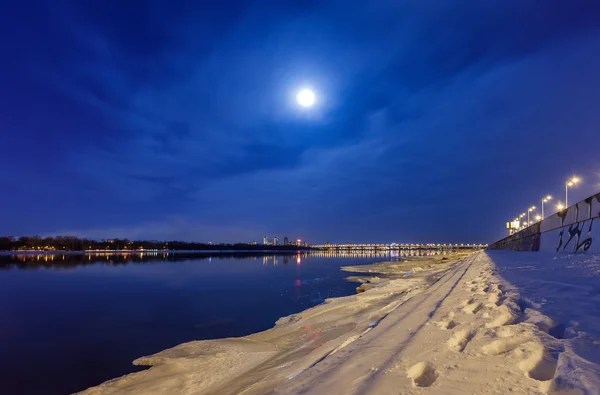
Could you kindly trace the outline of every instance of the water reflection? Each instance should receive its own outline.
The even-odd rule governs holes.
[[[76,392],[109,379],[140,370],[130,362],[144,355],[149,355],[187,341],[242,336],[271,328],[280,317],[300,312],[329,298],[350,295],[356,292],[357,284],[346,281],[348,273],[340,270],[342,266],[373,263],[372,255],[302,253],[237,253],[175,254],[162,252],[152,253],[42,254],[22,253],[0,256],[0,291],[0,368],[2,379],[0,394],[35,394],[56,395]],[[31,369],[31,361],[35,361],[45,369]]]
[[[439,250],[353,251],[334,251],[330,250],[310,251],[298,251],[266,253],[262,252],[216,253],[212,252],[204,253],[145,252],[87,253],[83,254],[71,253],[61,254],[43,253],[39,254],[31,253],[20,253],[0,255],[0,269],[7,269],[14,268],[25,269],[39,267],[70,268],[82,265],[96,264],[119,265],[134,263],[139,264],[158,262],[172,262],[192,259],[197,260],[207,260],[211,262],[215,260],[239,259],[252,260],[262,259],[263,266],[276,266],[281,263],[287,265],[290,259],[294,259],[297,265],[301,265],[303,260],[314,258],[381,258],[382,260],[397,261],[407,257],[446,255],[454,251]]]
[[[94,264],[114,265],[133,264],[146,264],[194,260],[220,261],[233,259],[240,260],[256,260],[262,258],[264,266],[270,264],[275,265],[279,264],[281,257],[287,252],[280,252],[269,254],[262,252],[218,253],[184,253],[162,252],[135,252],[127,253],[120,252],[116,253],[76,253],[58,254],[44,253],[40,254],[30,253],[20,253],[0,255],[0,269],[6,269],[15,268],[24,269],[40,267],[65,268],[73,268],[78,266]],[[288,256],[296,256],[296,252],[291,252],[284,256],[284,263],[287,263]]]
[[[314,251],[310,252],[310,255],[316,257],[339,258],[381,258],[386,260],[395,261],[405,257],[433,256],[450,254],[456,252],[451,250],[441,250],[437,249],[427,250],[419,250],[403,250],[381,251],[370,250],[366,251],[356,250],[346,251],[326,250]]]

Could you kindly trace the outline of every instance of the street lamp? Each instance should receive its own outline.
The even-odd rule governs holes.
[[[577,177],[575,176],[571,178],[572,179],[566,181],[565,186],[565,207],[568,207],[568,188],[577,184],[581,180]]]
[[[522,218],[527,214],[523,213],[519,216],[519,220],[521,220],[521,218]],[[526,227],[524,226],[524,225],[520,227],[522,228]]]
[[[566,206],[561,203],[558,203],[556,206],[557,210],[559,210],[559,211],[564,209]]]
[[[535,216],[535,220],[538,221],[542,220],[542,216],[538,214],[538,215]]]
[[[541,212],[541,216],[543,220],[544,217],[544,203],[549,202],[551,199],[552,201],[552,196],[549,195],[542,199]]]
[[[537,207],[533,206],[529,208],[527,212],[527,220],[528,218],[527,222],[529,226],[531,224],[530,221],[530,213]]]

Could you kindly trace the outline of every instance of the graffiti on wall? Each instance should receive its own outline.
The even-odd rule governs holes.
[[[559,235],[558,245],[556,248],[557,252],[561,251],[565,251],[572,241],[574,240],[575,247],[574,248],[574,252],[587,251],[590,247],[592,243],[592,239],[591,235],[594,219],[591,220],[570,225],[568,228],[564,227],[560,230]],[[585,230],[586,222],[588,225],[587,237],[584,240],[580,241],[584,228]],[[565,231],[566,229],[568,238],[563,245],[563,240],[565,237]]]
[[[488,249],[528,251],[567,252],[584,252],[589,251],[600,252],[600,241],[598,241],[592,245],[594,237],[600,240],[600,224],[593,227],[594,220],[600,220],[600,192],[566,209],[562,210],[527,228],[489,245]]]
[[[568,228],[564,224],[568,211],[568,210],[561,211],[556,214],[561,220],[561,224],[562,228],[559,233],[559,237],[558,244],[556,248],[557,252],[566,250],[569,245],[574,245],[573,250],[575,253],[580,251],[585,252],[590,248],[593,240],[592,237],[592,229],[594,220],[600,213],[596,213],[596,216],[592,211],[592,204],[594,199],[600,202],[600,194],[596,194],[575,205],[571,210],[575,209],[575,219],[578,220],[581,214],[589,220],[571,224]],[[582,241],[582,235],[586,226],[587,224],[587,235],[583,235],[584,239]],[[581,202],[584,209],[585,210],[580,209]],[[567,238],[565,243],[563,240]],[[572,240],[574,244],[571,244]]]

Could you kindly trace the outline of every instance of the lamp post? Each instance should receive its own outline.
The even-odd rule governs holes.
[[[566,206],[561,203],[558,203],[556,206],[557,210],[561,211],[562,210],[566,207]]]
[[[568,207],[568,188],[577,184],[580,180],[578,177],[572,177],[571,179],[566,181],[565,186],[565,207]]]
[[[549,195],[542,199],[541,212],[541,219],[544,219],[544,204],[552,199],[552,196]]]
[[[533,206],[529,208],[527,212],[528,223],[528,227],[530,224],[530,213],[537,207]]]
[[[521,220],[521,218],[522,218],[527,214],[523,213],[519,216],[519,220]],[[520,226],[520,228],[524,228],[526,226]]]

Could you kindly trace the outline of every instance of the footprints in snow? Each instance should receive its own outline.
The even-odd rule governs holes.
[[[451,330],[459,326],[459,322],[455,320],[455,312],[461,311],[470,315],[476,315],[486,307],[492,308],[495,317],[488,323],[484,327],[493,328],[508,325],[515,322],[520,316],[520,310],[518,305],[511,299],[505,297],[502,284],[490,283],[486,275],[490,273],[481,272],[477,279],[464,282],[471,292],[476,292],[468,299],[464,300],[461,306],[456,310],[450,312],[435,324],[441,329],[446,330]],[[455,352],[462,353],[471,340],[475,337],[478,332],[478,328],[458,328],[452,335],[447,342],[448,348]],[[484,304],[476,295],[488,295],[488,303]],[[487,318],[490,314],[486,311],[483,316]]]
[[[482,349],[483,352],[489,355],[498,355],[506,353],[513,350],[525,342],[529,341],[529,339],[525,337],[508,337],[510,338],[499,339],[492,342],[483,346]]]
[[[492,319],[484,325],[488,330],[487,335],[491,336],[494,340],[482,346],[481,350],[488,355],[497,356],[513,352],[520,360],[516,366],[526,375],[532,379],[540,382],[540,390],[545,392],[552,387],[558,364],[558,356],[562,351],[559,346],[552,342],[553,329],[561,326],[537,311],[521,306],[515,298],[506,294],[502,284],[494,283],[488,280],[493,273],[480,272],[476,280],[466,281],[467,289],[474,293],[470,299],[464,300],[462,310],[466,313],[475,314],[484,307],[483,303],[477,300],[477,295],[487,295],[487,302],[485,306],[489,311]],[[448,341],[448,348],[456,352],[463,352],[466,346],[477,333],[477,329],[463,329],[455,332]],[[515,326],[519,321],[535,325],[536,329],[530,326]],[[544,332],[540,338],[538,330]],[[484,317],[489,313],[485,312]]]
[[[553,349],[543,344],[537,339],[531,336],[531,334],[518,333],[512,329],[496,333],[501,338],[483,346],[482,350],[489,355],[499,355],[514,351],[523,359],[518,363],[518,368],[531,378],[538,381],[547,381],[553,379],[557,368],[559,350]]]
[[[540,381],[547,381],[553,379],[557,368],[558,358],[557,352],[546,347],[540,343],[535,342],[531,342],[526,349],[529,353],[528,357],[519,363],[518,367],[532,379]]]
[[[463,329],[456,332],[448,341],[448,348],[456,352],[463,352],[466,346],[469,342],[475,335],[477,331],[470,329]]]
[[[466,301],[466,305],[463,309],[464,312],[470,314],[475,314],[480,311],[483,307],[483,303],[482,303],[478,301],[473,298],[470,299]]]
[[[466,282],[467,286],[471,292],[474,292],[471,298],[464,301],[462,311],[468,314],[476,314],[485,307],[490,308],[492,313],[498,311],[495,318],[485,326],[489,328],[511,324],[517,320],[521,314],[519,306],[512,299],[508,299],[505,295],[501,284],[491,283],[488,280],[487,273],[482,272],[477,279]],[[477,295],[487,295],[487,304],[477,299]],[[483,317],[488,317],[490,313],[486,312]]]
[[[486,324],[486,328],[491,328],[503,326],[512,324],[517,321],[521,314],[519,307],[514,308],[513,304],[516,305],[511,299],[511,303],[505,303],[500,306],[496,308],[497,314],[495,318],[491,321]]]
[[[416,364],[409,368],[407,372],[407,376],[411,379],[414,387],[428,387],[432,385],[437,379],[438,375],[435,369],[431,363],[427,362],[421,362]]]
[[[454,320],[454,316],[455,316],[454,312],[450,312],[440,321],[435,324],[441,329],[445,330],[449,330],[455,328],[455,327],[460,324]]]
[[[477,352],[476,350],[495,357],[505,355],[509,358],[516,358],[515,364],[526,376],[539,382],[540,391],[547,392],[556,380],[558,360],[561,346],[552,341],[552,330],[559,325],[542,314],[519,304],[520,299],[505,290],[502,284],[495,283],[493,278],[495,271],[484,270],[473,280],[465,281],[465,289],[471,292],[471,296],[437,322],[436,326],[451,333],[447,343],[448,349],[456,353]],[[440,377],[431,362],[421,362],[409,368],[406,373],[415,387],[429,387]],[[485,339],[489,339],[485,345],[480,343]],[[538,329],[544,332],[540,338]],[[465,314],[464,319],[456,320]],[[482,318],[486,320],[485,324],[481,323]],[[473,342],[479,338],[479,343]],[[467,325],[461,326],[461,322]]]

